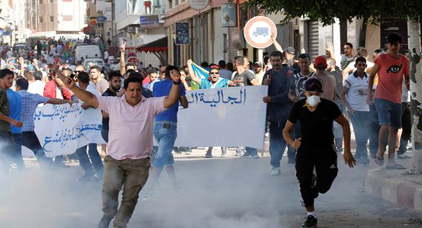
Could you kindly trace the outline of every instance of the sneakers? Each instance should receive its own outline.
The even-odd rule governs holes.
[[[369,156],[362,156],[354,158],[356,159],[356,163],[359,164],[366,166],[367,166],[371,163],[369,158],[367,157]]]
[[[401,154],[398,154],[397,157],[399,159],[408,159],[413,158],[413,157],[405,153]]]
[[[238,148],[236,150],[235,156],[241,156],[242,154],[242,150]]]
[[[270,169],[270,176],[275,176],[280,175],[280,167],[275,167],[271,166]]]
[[[369,158],[366,156],[362,158],[362,164],[365,166],[367,166],[371,163]]]
[[[251,158],[256,159],[260,157],[256,154],[252,155],[253,154],[245,154],[247,153],[243,154],[240,158]]]
[[[112,217],[108,217],[104,215],[101,219],[98,225],[98,228],[108,228],[110,223],[113,218]]]
[[[206,152],[205,158],[212,158],[212,152],[211,151],[207,151],[207,154]]]
[[[302,224],[302,228],[315,228],[317,225],[317,220],[318,222],[317,218],[311,215],[310,214],[307,218],[307,220]]]

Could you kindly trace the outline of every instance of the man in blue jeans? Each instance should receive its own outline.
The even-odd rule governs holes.
[[[290,68],[282,66],[282,54],[279,50],[271,53],[270,60],[273,68],[266,73],[263,78],[263,85],[268,85],[268,96],[264,97],[263,101],[268,104],[267,109],[267,119],[270,123],[270,154],[271,158],[270,163],[271,167],[270,171],[270,175],[274,176],[280,174],[280,163],[286,146],[288,146],[288,154],[291,159],[295,156],[295,150],[288,145],[283,137],[282,132],[285,126],[293,103],[288,97],[289,91],[289,82],[290,78],[293,74],[293,72]]]
[[[19,170],[19,171],[23,171],[25,169],[25,165],[23,160],[22,157],[22,142],[21,144],[22,136],[22,131],[20,127],[17,127],[12,124],[10,124],[11,128],[13,144],[13,147],[12,160],[16,165]],[[21,113],[22,99],[20,95],[15,91],[11,90],[13,89],[8,88],[7,91],[7,96],[9,101],[10,109],[10,118],[20,121],[21,119],[20,115]]]
[[[369,165],[370,161],[368,156],[367,143],[369,139],[370,123],[370,111],[369,106],[366,102],[366,90],[368,86],[368,75],[365,71],[366,67],[366,59],[363,57],[358,57],[355,61],[356,72],[349,74],[341,91],[340,96],[344,104],[347,108],[351,122],[352,122],[355,136],[357,144],[356,152],[354,156],[357,162],[365,165]]]
[[[384,142],[388,135],[388,159],[386,169],[406,169],[401,165],[395,162],[395,153],[398,129],[401,128],[402,123],[402,106],[401,102],[402,90],[402,85],[404,80],[405,86],[409,91],[409,59],[405,56],[400,54],[400,49],[402,46],[402,37],[396,33],[390,33],[387,38],[387,45],[388,49],[387,53],[379,55],[370,74],[369,79],[367,99],[368,104],[376,103],[375,104],[378,114],[380,129],[379,133],[378,150],[375,159],[376,164],[380,165],[384,165]],[[373,98],[372,94],[372,88],[374,81],[375,74],[378,74],[378,84]]]
[[[179,107],[179,102],[186,109],[188,106],[185,89],[182,83],[180,86],[180,96],[179,101],[166,110],[160,113],[155,117],[154,126],[154,137],[158,145],[158,150],[152,163],[151,174],[151,184],[147,192],[146,199],[151,193],[164,167],[165,168],[175,188],[178,188],[173,165],[174,163],[172,152],[177,135],[177,115]],[[179,69],[173,66],[167,66],[165,72],[165,79],[154,84],[153,97],[163,97],[168,96],[173,85],[173,80],[171,79],[170,72],[174,70],[178,70]]]

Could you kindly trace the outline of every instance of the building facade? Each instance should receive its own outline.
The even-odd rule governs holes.
[[[139,47],[163,38],[165,37],[163,16],[165,8],[165,4],[164,0],[127,0],[123,1],[113,0],[112,4],[113,12],[113,23],[112,27],[113,41],[116,46],[119,46],[123,40],[126,40],[128,52],[133,52],[137,54],[138,60],[146,66],[150,65],[157,67],[162,64],[158,58],[153,53],[136,51]]]
[[[87,15],[86,22],[88,25],[88,30],[85,28],[84,30],[88,35],[100,37],[105,41],[110,39],[111,41],[112,35],[112,2],[109,0],[97,0],[93,1],[87,2],[87,8],[86,13]]]
[[[27,0],[26,4],[27,14],[27,28],[31,29],[32,33],[31,37],[50,38],[58,38],[62,37],[73,38],[83,38],[82,28],[86,27],[86,2],[83,0]]]

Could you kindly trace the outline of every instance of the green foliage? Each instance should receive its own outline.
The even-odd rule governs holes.
[[[367,19],[371,17],[374,19],[371,23],[377,23],[381,22],[383,18],[388,19],[386,18],[408,19],[417,22],[421,22],[422,16],[422,0],[398,0],[394,1],[390,0],[250,0],[244,4],[244,7],[251,8],[258,8],[259,11],[267,13],[281,13],[286,16],[282,22],[287,22],[296,17],[306,16],[312,20],[319,20],[325,25],[334,23],[334,18],[337,18],[341,21],[351,21],[354,17]]]

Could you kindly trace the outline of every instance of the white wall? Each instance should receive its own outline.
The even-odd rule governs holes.
[[[78,32],[82,30],[82,28],[86,26],[85,22],[86,14],[86,2],[83,0],[75,0],[71,2],[64,2],[60,0],[57,2],[58,6],[58,15],[54,18],[59,22],[58,25],[58,31],[78,31]],[[62,17],[67,15],[68,16],[72,16],[72,20],[70,21],[64,21]],[[48,18],[44,19],[48,21]]]
[[[332,43],[334,47],[334,51],[336,58],[336,59],[340,59],[340,56],[341,50],[335,47],[339,47],[340,39],[340,25],[338,19],[334,24],[325,26],[324,27],[320,21],[319,24],[319,55],[325,55],[325,49],[327,42],[331,42]],[[339,62],[337,62],[338,66]]]
[[[221,9],[219,8],[215,8],[214,11],[214,28],[213,53],[213,62],[218,65],[218,61],[226,59],[224,57],[224,38],[223,34],[226,33],[227,35],[227,28],[222,28]],[[227,55],[226,60],[228,57]]]

